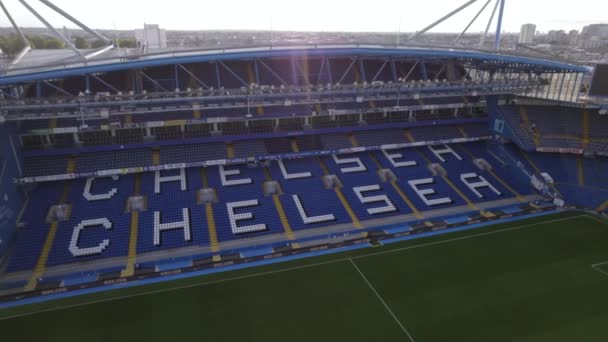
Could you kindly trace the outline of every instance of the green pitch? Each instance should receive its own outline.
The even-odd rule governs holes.
[[[574,212],[555,215],[410,241],[386,246],[182,280],[55,301],[0,311],[0,334],[5,341],[236,341],[240,342],[259,341],[470,341],[488,342],[503,341],[608,341],[608,262],[608,233],[608,225],[599,219]]]

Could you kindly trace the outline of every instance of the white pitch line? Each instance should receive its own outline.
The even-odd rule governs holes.
[[[201,286],[206,286],[235,280],[239,280],[302,269],[340,262],[349,260],[351,258],[341,258],[328,261],[270,271],[257,273],[243,276],[222,279],[215,281],[195,283],[190,285],[179,286],[151,291],[132,294],[76,304],[55,307],[43,310],[26,313],[10,316],[0,317],[0,321],[42,313],[101,303],[141,296],[191,288]],[[468,235],[463,237],[443,240],[422,244],[393,249],[386,251],[371,253],[353,257],[351,259],[356,259],[385,254],[394,253],[402,251],[446,243],[469,239],[511,231],[544,224],[562,221],[588,216],[589,215],[578,215],[569,217],[523,225],[484,233]]]
[[[587,216],[592,219],[602,224],[607,225],[608,225],[608,221],[607,221],[604,219],[602,219],[594,215],[588,214]]]
[[[590,265],[592,266],[590,267],[595,267],[593,268],[603,265],[608,264],[608,261],[604,262],[602,262]]]
[[[380,295],[375,288],[359,268],[353,260],[349,258],[350,263],[351,263],[362,278],[375,295],[402,330],[408,337],[410,341],[415,342],[415,341],[411,335],[394,313],[384,300]]]
[[[591,266],[593,269],[607,276],[608,276],[608,272],[605,271],[598,267],[597,266],[601,265],[608,264],[608,262],[603,262],[605,263],[596,264]]]

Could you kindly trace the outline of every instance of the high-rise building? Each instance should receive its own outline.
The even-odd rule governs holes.
[[[144,29],[135,29],[135,36],[137,43],[138,47],[144,50],[154,49],[167,48],[166,33],[164,29],[160,29],[159,25],[155,24],[144,24]]]
[[[568,44],[570,39],[568,34],[563,30],[552,30],[548,32],[547,37],[547,41],[551,44],[564,45]]]
[[[569,45],[571,46],[575,46],[578,44],[579,38],[579,32],[576,30],[571,30],[568,35],[569,37]]]
[[[608,24],[590,24],[592,25],[585,26],[582,31],[582,34],[588,36],[595,36],[600,38],[601,39],[608,39]]]
[[[608,46],[608,24],[592,24],[584,27],[578,41],[578,45],[584,48],[598,48]]]
[[[534,24],[523,24],[521,28],[518,42],[521,44],[531,44],[534,42],[534,38],[536,29],[536,25]]]

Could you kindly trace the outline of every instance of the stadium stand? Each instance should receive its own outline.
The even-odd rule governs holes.
[[[395,129],[390,130],[374,131],[365,131],[357,132],[354,134],[357,141],[359,145],[364,146],[380,146],[386,144],[398,144],[404,142],[404,134],[403,130]]]
[[[500,109],[506,120],[515,131],[522,148],[529,150],[539,147],[559,148],[582,149],[592,152],[604,152],[606,147],[608,130],[608,118],[604,115],[599,115],[598,110],[590,110],[572,107],[526,106],[505,106]]]
[[[255,157],[253,156],[267,155],[268,151],[266,150],[266,146],[263,141],[255,140],[250,141],[238,141],[233,143],[235,158]]]
[[[293,239],[293,231],[306,230],[351,222],[350,214],[360,221],[417,213],[425,211],[515,197],[494,174],[474,164],[473,153],[492,164],[496,164],[486,153],[485,142],[458,145],[442,145],[363,153],[294,159],[272,162],[269,167],[240,165],[148,172],[141,174],[141,195],[145,200],[145,209],[139,215],[137,255],[163,250],[197,246],[209,247],[210,237],[207,215],[212,213],[219,245],[232,240],[244,241],[266,235],[286,234]],[[17,240],[18,252],[12,257],[8,268],[9,272],[32,269],[37,259],[32,252],[43,250],[45,231],[42,227],[49,227],[47,214],[54,205],[64,202],[70,204],[69,217],[59,222],[46,265],[50,267],[57,265],[123,257],[128,253],[130,221],[129,204],[138,175],[123,175],[109,177],[78,179],[61,184],[56,182],[42,183],[29,194],[34,199],[24,214],[25,227],[19,233]],[[175,155],[181,153],[191,159],[207,158],[202,150],[178,146],[166,148],[161,154],[162,161],[177,162]],[[341,203],[335,192],[323,185],[323,175],[336,175],[347,206]],[[210,201],[213,210],[205,211],[199,190],[209,188],[216,194]],[[433,163],[440,165],[446,172],[445,177],[434,175],[427,166]],[[221,157],[225,157],[225,145],[216,143],[213,150]],[[511,185],[524,193],[526,184]],[[59,200],[65,189],[69,189],[66,199]],[[380,176],[380,170],[389,170],[389,175]],[[277,195],[280,206],[272,199]],[[500,173],[500,168],[491,168]]]
[[[54,156],[41,156],[34,158],[26,158],[24,161],[24,175],[28,177],[48,175],[62,174],[67,172],[67,165],[68,163],[67,158],[58,158]]]
[[[418,141],[434,141],[446,139],[454,139],[462,136],[457,127],[451,126],[433,126],[431,127],[422,127],[411,131],[412,136]]]
[[[116,63],[121,68],[85,76],[104,77],[111,91],[101,82],[94,82],[90,89],[81,89],[83,71],[76,76],[63,69],[53,80],[35,72],[36,82],[0,84],[3,94],[24,94],[18,100],[3,98],[2,119],[9,119],[11,140],[14,157],[22,160],[22,170],[7,177],[27,195],[12,238],[10,250],[0,261],[0,292],[30,292],[116,280],[200,267],[219,267],[279,255],[284,256],[351,243],[377,243],[375,236],[436,231],[454,223],[461,225],[558,206],[563,204],[608,211],[608,162],[598,154],[608,153],[608,119],[595,107],[566,102],[532,101],[522,96],[547,85],[544,73],[584,74],[585,70],[577,66],[504,56],[490,60],[474,51],[458,57],[458,51],[412,53],[404,56],[399,48],[384,56],[382,49],[358,47],[356,53],[369,53],[363,58],[349,56],[350,50],[338,49],[336,54],[291,52],[278,49],[263,52],[271,57],[252,57],[251,51],[234,51],[234,59],[208,52],[216,60],[198,61],[195,52],[184,65],[157,57]],[[126,64],[152,62],[161,64],[136,69]],[[564,148],[571,154],[558,154],[549,148]],[[83,94],[67,100],[59,85],[69,94]]]
[[[379,146],[387,144],[398,144],[407,142],[403,129],[387,129],[382,130],[357,131],[353,133],[350,140],[347,134],[309,135],[298,136],[294,138],[300,151],[315,151],[339,149],[352,147],[353,136],[359,146]],[[84,173],[105,170],[142,167],[153,165],[152,156],[153,149],[138,149],[103,151],[92,153],[81,153],[75,157],[75,171]],[[223,160],[228,158],[226,146],[223,142],[210,142],[212,143],[165,145],[159,147],[160,156],[159,165],[216,160]],[[233,142],[234,152],[234,157],[239,158],[260,156],[294,152],[292,140],[288,138],[273,138],[260,140],[241,140]],[[37,155],[30,157],[25,157],[27,171],[25,175],[29,177],[61,174],[66,173],[68,160],[71,155],[63,155],[41,158]],[[413,135],[417,141],[431,141],[464,137],[458,127],[450,126],[434,126],[432,127],[420,127],[413,131]],[[486,124],[479,123],[461,125],[468,138],[488,136]]]
[[[530,162],[534,164],[540,171],[548,173],[553,179],[557,188],[564,198],[568,199],[570,203],[591,209],[599,208],[602,204],[608,200],[608,180],[605,176],[608,172],[608,161],[604,158],[586,158],[569,154],[549,153],[529,153]]]
[[[339,149],[351,147],[350,142],[345,134],[327,134],[321,136],[321,141],[324,148],[330,150],[335,149]]]
[[[223,143],[211,143],[207,144],[181,145],[166,146],[160,149],[160,164],[166,164],[183,163],[200,161],[205,160],[218,160],[227,158],[226,149],[226,145]]]

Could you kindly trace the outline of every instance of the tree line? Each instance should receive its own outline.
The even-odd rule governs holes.
[[[26,35],[26,37],[34,49],[61,49],[66,48],[65,42],[57,38],[49,36],[33,35]],[[12,56],[17,54],[25,47],[24,43],[17,34],[12,34],[10,35],[0,36],[0,48],[5,55]],[[106,45],[102,40],[88,40],[81,36],[77,36],[72,39],[72,43],[79,49],[92,49],[99,48]],[[137,45],[134,38],[122,38],[115,41],[115,45],[126,48],[135,48]]]

